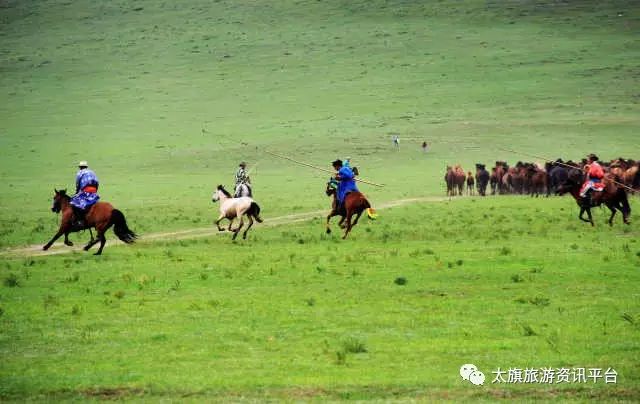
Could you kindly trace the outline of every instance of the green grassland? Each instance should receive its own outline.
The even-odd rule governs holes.
[[[610,399],[639,400],[640,253],[637,197],[632,198],[632,225],[604,226],[606,211],[596,210],[596,228],[577,222],[577,206],[568,198],[490,197],[416,204],[382,210],[378,222],[362,221],[346,242],[323,234],[323,218],[277,226],[255,226],[247,241],[231,242],[228,234],[185,240],[144,241],[145,234],[210,226],[218,210],[209,199],[216,184],[230,185],[238,162],[247,159],[265,219],[328,208],[324,187],[328,175],[265,154],[266,149],[326,168],[334,158],[351,156],[365,177],[386,187],[361,186],[374,205],[405,198],[444,195],[443,175],[446,164],[460,163],[469,171],[475,162],[534,160],[499,148],[546,156],[578,159],[593,151],[605,159],[621,156],[639,159],[640,6],[630,1],[252,1],[5,1],[0,4],[0,249],[45,243],[56,229],[57,217],[49,211],[53,188],[72,187],[76,161],[86,158],[101,180],[101,197],[120,208],[142,240],[135,246],[108,246],[101,258],[79,253],[42,257],[0,255],[0,398],[17,400],[106,398],[259,400],[368,399],[379,400]],[[613,367],[619,372],[618,384],[491,385],[491,371],[499,367]],[[481,388],[459,381],[458,368],[471,361],[488,375]],[[401,150],[391,148],[391,133],[401,134]],[[423,139],[432,145],[428,154],[419,151]]]
[[[112,248],[100,259],[85,254],[6,260],[1,301],[3,330],[1,339],[3,392],[4,397],[71,398],[115,394],[164,398],[197,397],[258,398],[417,398],[432,399],[555,398],[638,398],[639,313],[638,290],[640,255],[637,229],[600,227],[584,233],[568,201],[527,200],[519,198],[494,198],[407,206],[385,210],[380,221],[360,223],[349,242],[324,235],[320,218],[304,223],[256,231],[249,242],[231,242],[228,236]],[[614,367],[619,374],[617,384],[497,385],[488,383],[480,389],[460,380],[457,369],[469,361],[491,376],[490,371],[515,367]]]

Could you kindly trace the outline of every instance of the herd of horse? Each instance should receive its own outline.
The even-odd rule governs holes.
[[[617,211],[621,212],[624,223],[628,224],[631,211],[627,196],[628,192],[640,191],[640,161],[622,158],[600,163],[605,171],[605,189],[601,192],[593,192],[588,203],[580,195],[581,188],[586,180],[585,167],[588,163],[585,159],[579,162],[558,160],[542,164],[518,161],[513,167],[504,161],[496,161],[490,173],[484,164],[477,163],[475,175],[470,172],[466,174],[460,165],[447,166],[444,178],[448,196],[463,195],[466,186],[466,192],[471,196],[477,191],[478,195],[485,196],[489,187],[491,195],[519,194],[535,196],[556,194],[563,195],[570,192],[580,207],[579,219],[594,225],[591,213],[591,207],[606,205],[612,211],[608,224],[613,225],[613,219]],[[585,212],[589,218],[584,218]]]
[[[604,205],[610,209],[611,215],[608,222],[611,226],[616,212],[620,210],[624,223],[628,224],[631,211],[627,195],[628,190],[640,190],[640,161],[619,158],[602,164],[605,169],[604,191],[594,192],[587,204],[579,194],[585,179],[585,161],[579,162],[557,160],[542,166],[536,163],[518,162],[511,167],[504,161],[497,161],[490,173],[484,164],[477,163],[475,175],[464,171],[460,165],[448,166],[444,177],[448,196],[463,195],[466,183],[468,193],[473,194],[476,188],[479,195],[485,196],[489,186],[492,194],[529,194],[533,196],[571,193],[580,207],[579,219],[594,225],[591,212],[592,207]],[[68,238],[69,233],[90,229],[91,240],[84,248],[85,252],[100,241],[100,246],[95,254],[100,256],[106,243],[105,232],[113,226],[115,235],[125,243],[133,243],[138,236],[128,227],[124,214],[107,202],[98,202],[90,208],[81,227],[75,222],[69,196],[65,190],[55,190],[51,211],[61,214],[60,228],[43,249],[47,250],[63,234],[66,246],[74,245]],[[242,235],[244,240],[255,221],[262,222],[259,204],[248,194],[234,197],[220,184],[212,195],[212,202],[219,202],[219,215],[215,223],[219,231],[231,231],[234,241],[244,226],[244,217],[249,221]],[[365,211],[371,220],[375,217],[370,203],[361,192],[348,193],[342,206],[337,203],[337,193],[333,182],[328,182],[325,192],[332,200],[332,207],[326,219],[326,232],[331,234],[330,219],[336,216],[342,217],[338,225],[344,229],[343,240],[347,237]],[[219,225],[224,218],[230,222],[226,230]],[[240,221],[237,227],[232,226],[236,218]],[[93,237],[92,229],[97,229],[97,238]]]
[[[480,196],[485,196],[489,188],[492,195],[497,194],[527,194],[533,196],[544,195],[548,196],[556,192],[559,186],[567,180],[569,172],[573,169],[582,170],[587,163],[585,159],[580,162],[557,160],[553,162],[548,162],[543,165],[536,163],[518,161],[513,167],[504,161],[497,161],[489,173],[485,164],[476,163],[475,175],[470,171],[466,173],[460,165],[447,166],[444,178],[447,188],[447,196],[453,196],[466,194],[473,195],[476,191]],[[632,189],[640,190],[640,161],[629,159],[619,158],[606,162],[600,162],[610,178]]]

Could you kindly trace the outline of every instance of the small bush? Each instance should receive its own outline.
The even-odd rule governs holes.
[[[530,326],[526,324],[522,324],[521,326],[523,329],[524,336],[536,336],[538,335]]]
[[[45,309],[46,309],[52,306],[58,306],[59,304],[59,299],[56,297],[52,295],[47,295],[43,300],[43,305]]]
[[[408,281],[407,280],[405,277],[397,277],[394,281],[395,284],[398,285],[403,285],[407,284]]]
[[[19,280],[17,275],[13,273],[10,273],[4,280],[4,286],[9,287],[16,287],[20,286]]]
[[[367,351],[365,344],[361,341],[356,338],[352,337],[350,338],[349,338],[343,342],[343,348],[344,352],[349,353],[357,354],[358,353],[366,353]]]
[[[500,250],[500,255],[506,256],[511,254],[511,249],[507,247],[502,247]]]
[[[550,304],[550,300],[548,298],[540,297],[536,297],[534,298],[529,300],[530,303],[537,306],[547,306]]]

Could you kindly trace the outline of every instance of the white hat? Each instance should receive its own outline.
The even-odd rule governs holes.
[[[88,167],[88,165],[87,161],[80,161],[78,164],[79,167]]]

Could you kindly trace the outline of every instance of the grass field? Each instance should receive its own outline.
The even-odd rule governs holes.
[[[385,184],[385,188],[361,187],[375,205],[406,198],[444,195],[444,166],[459,162],[469,171],[476,162],[532,160],[497,148],[508,148],[536,155],[579,159],[593,151],[605,159],[621,156],[639,159],[640,7],[634,2],[331,1],[177,2],[0,1],[0,182],[0,270],[0,400],[110,398],[256,400],[493,400],[498,399],[639,400],[640,331],[638,198],[632,198],[632,225],[604,226],[605,212],[597,209],[595,229],[577,221],[577,206],[568,198],[489,197],[418,203],[381,210],[378,222],[362,221],[346,242],[323,234],[323,218],[274,226],[255,226],[247,241],[232,243],[227,235],[144,242],[145,235],[211,226],[218,209],[209,199],[216,184],[230,185],[238,162],[247,159],[265,219],[326,209],[329,202],[323,192],[328,175],[265,154],[266,149],[329,169],[333,158],[351,156],[365,178]],[[133,246],[108,246],[100,259],[81,253],[39,257],[5,252],[10,248],[44,243],[54,234],[58,218],[49,211],[53,188],[72,187],[77,160],[86,159],[101,179],[101,197],[122,210],[142,242]],[[615,368],[618,384],[490,384],[497,367]],[[483,388],[461,381],[458,371],[463,363],[475,363],[488,377]],[[400,134],[401,150],[391,148],[392,133]],[[428,154],[419,151],[423,139],[432,145]],[[87,235],[72,236],[80,243]]]

